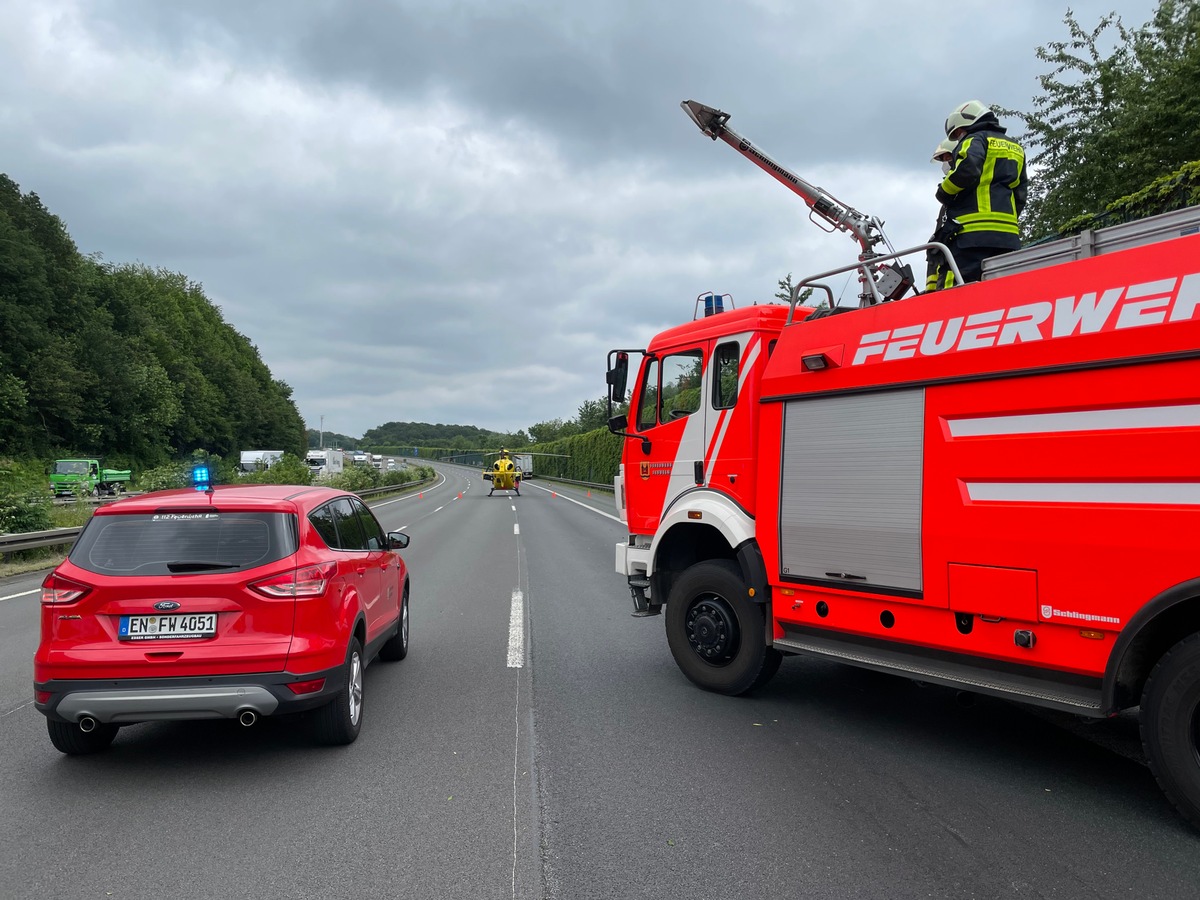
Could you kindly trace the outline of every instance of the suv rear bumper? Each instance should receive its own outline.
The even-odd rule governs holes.
[[[284,673],[186,678],[52,681],[36,684],[35,707],[51,720],[74,723],[85,717],[90,717],[100,723],[126,724],[151,721],[235,718],[247,709],[264,716],[305,711],[326,704],[344,688],[345,670],[340,667],[321,672],[299,675]],[[302,681],[312,681],[325,678],[321,690],[297,695],[287,685]],[[51,695],[43,702],[36,699],[43,691]]]

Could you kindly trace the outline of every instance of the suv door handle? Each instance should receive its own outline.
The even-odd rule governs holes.
[[[364,565],[363,567],[359,567],[357,568],[357,572],[359,576],[363,576],[364,575],[366,571],[366,567]]]

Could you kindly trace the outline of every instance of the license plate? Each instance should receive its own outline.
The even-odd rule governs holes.
[[[171,639],[195,639],[215,636],[216,630],[216,613],[197,614],[153,615],[137,616],[129,615],[120,617],[118,634],[121,640],[140,641]]]

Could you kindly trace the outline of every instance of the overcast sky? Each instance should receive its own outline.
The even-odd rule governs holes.
[[[723,144],[707,140],[678,107],[690,98],[731,112],[730,126],[795,173],[864,213],[882,218],[896,248],[926,241],[938,208],[932,192],[941,173],[929,160],[951,107],[970,99],[1029,111],[1046,67],[1035,48],[1067,37],[1064,0],[961,1],[627,0],[584,2],[481,0],[0,0],[0,169],[62,218],[82,253],[181,272],[202,286],[229,324],[255,344],[275,377],[288,383],[307,426],[357,436],[389,420],[465,424],[505,432],[576,415],[581,402],[603,396],[606,350],[644,345],[657,330],[690,319],[700,292],[730,293],[738,306],[771,301],[780,277],[800,277],[852,262],[858,247],[847,235],[820,232],[803,202]],[[1069,5],[1087,28],[1112,10],[1131,28],[1150,21],[1156,0],[1080,0]]]

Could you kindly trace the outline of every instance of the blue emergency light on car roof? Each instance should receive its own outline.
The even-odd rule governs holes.
[[[210,490],[212,486],[211,472],[207,466],[199,465],[193,467],[192,474],[192,483],[197,491],[203,491]]]

